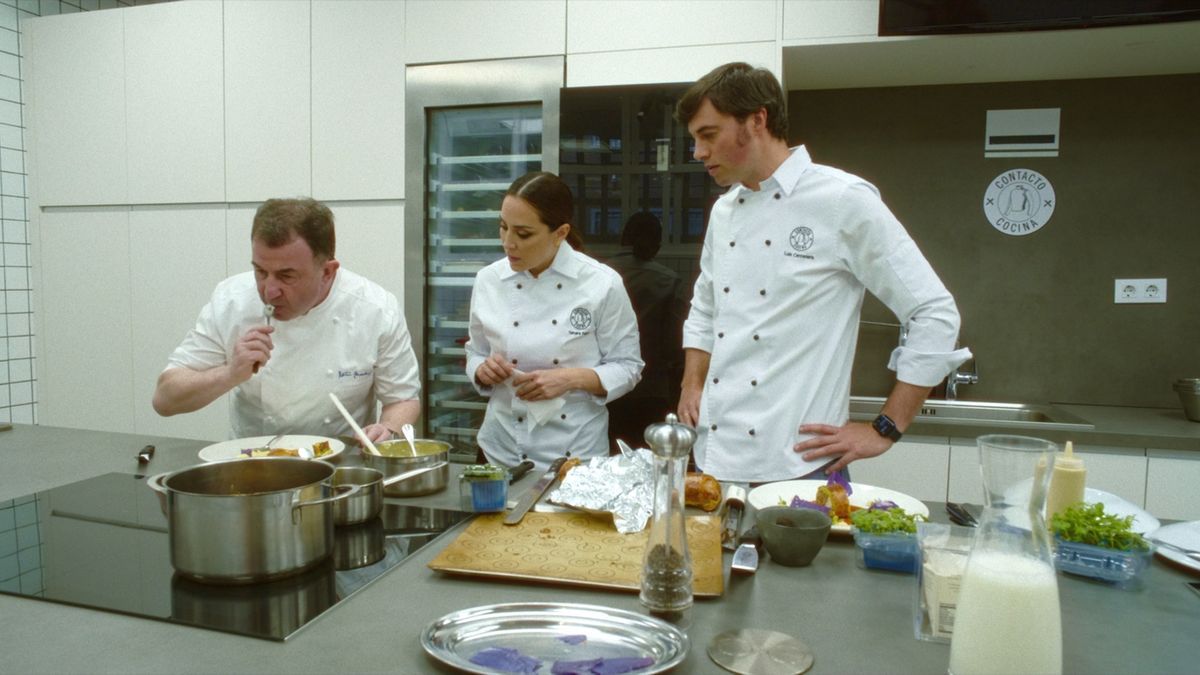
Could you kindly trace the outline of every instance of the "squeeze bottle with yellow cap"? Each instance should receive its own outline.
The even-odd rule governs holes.
[[[1086,477],[1086,469],[1082,459],[1074,455],[1072,442],[1066,441],[1064,452],[1057,455],[1053,464],[1046,500],[1045,518],[1048,525],[1054,515],[1077,503],[1084,501]]]

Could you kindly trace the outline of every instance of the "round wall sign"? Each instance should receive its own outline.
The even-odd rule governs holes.
[[[993,180],[985,192],[983,203],[984,213],[994,228],[1005,234],[1013,236],[1023,236],[1038,230],[1048,222],[1055,208],[1055,192],[1049,180],[1037,172],[1027,169],[1012,169],[1002,173]]]

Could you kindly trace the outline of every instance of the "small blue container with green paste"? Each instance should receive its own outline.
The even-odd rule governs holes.
[[[465,466],[460,478],[460,496],[463,510],[474,512],[497,512],[506,509],[509,472],[502,467],[490,464]]]

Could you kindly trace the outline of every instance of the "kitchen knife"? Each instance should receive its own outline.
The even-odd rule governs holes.
[[[737,546],[746,495],[746,489],[736,484],[731,484],[726,487],[726,493],[724,502],[725,510],[721,534],[721,545],[723,549],[733,551]]]
[[[534,463],[530,460],[524,460],[508,471],[510,475],[509,482],[510,485],[514,483],[525,475],[530,470],[534,467]]]
[[[505,517],[503,521],[505,525],[517,525],[543,494],[556,479],[559,470],[568,458],[560,457],[553,462],[548,469],[528,491],[526,491],[514,507]]]
[[[143,465],[149,463],[155,452],[155,445],[147,445],[139,451],[137,458],[138,464]]]

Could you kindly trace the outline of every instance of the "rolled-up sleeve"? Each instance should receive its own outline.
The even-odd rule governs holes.
[[[960,316],[953,298],[909,235],[872,189],[865,185],[851,185],[845,191],[839,207],[843,211],[845,254],[851,269],[869,291],[881,300],[907,328],[907,339],[891,353],[888,367],[896,372],[898,380],[918,386],[935,386],[952,371],[971,357],[969,349],[957,349]]]

